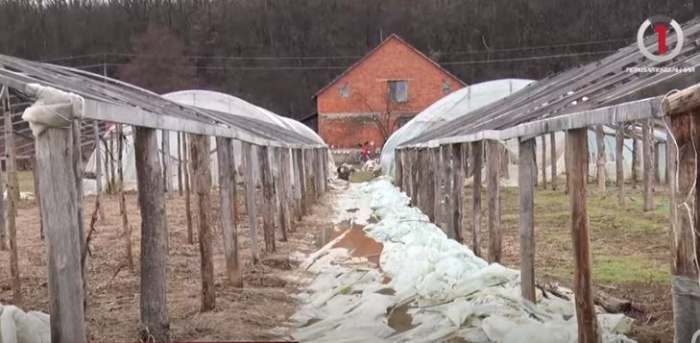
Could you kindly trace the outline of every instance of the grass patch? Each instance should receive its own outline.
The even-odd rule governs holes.
[[[628,282],[667,282],[671,276],[667,265],[661,266],[647,257],[641,256],[598,255],[600,256],[593,256],[593,279],[595,283],[616,284]],[[570,268],[560,267],[556,267],[549,272],[555,276],[572,280],[574,271]]]

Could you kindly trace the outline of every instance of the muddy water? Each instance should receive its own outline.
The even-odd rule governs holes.
[[[363,229],[363,226],[347,222],[343,222],[336,228],[325,228],[317,241],[318,245],[323,246],[346,232],[345,236],[332,247],[337,248],[346,248],[352,257],[362,257],[367,258],[369,262],[376,266],[379,266],[379,259],[383,248],[383,244],[366,235]]]

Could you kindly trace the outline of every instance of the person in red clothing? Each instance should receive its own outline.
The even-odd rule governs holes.
[[[369,159],[369,149],[368,142],[365,142],[361,150],[361,161],[364,162],[368,161]]]

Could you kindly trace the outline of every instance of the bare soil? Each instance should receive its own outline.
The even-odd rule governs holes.
[[[260,264],[252,266],[248,221],[241,198],[238,206],[242,213],[238,227],[241,260],[244,272],[244,287],[240,290],[226,284],[222,237],[218,224],[218,193],[212,192],[216,223],[214,230],[214,257],[216,288],[216,310],[204,313],[200,313],[200,258],[195,226],[195,244],[188,244],[184,198],[176,194],[166,202],[169,235],[168,288],[167,301],[171,324],[171,339],[180,341],[247,340],[263,340],[278,339],[270,332],[275,327],[284,326],[299,304],[291,297],[296,291],[297,286],[284,277],[292,272],[298,262],[289,259],[293,252],[299,251],[307,254],[315,250],[314,238],[329,222],[332,201],[322,199],[312,209],[312,213],[295,226],[296,231],[290,234],[288,242],[278,242],[276,253],[265,255],[262,232],[258,233],[262,258]],[[125,265],[125,250],[117,195],[107,195],[102,199],[106,217],[98,222],[91,243],[92,256],[88,260],[88,284],[86,317],[89,339],[93,341],[137,341],[139,329],[140,251],[140,216],[136,194],[128,193],[126,197],[129,221],[133,231],[131,236],[136,270],[129,270]],[[19,207],[17,225],[23,303],[18,305],[25,310],[48,311],[47,277],[45,263],[45,248],[40,238],[38,210],[33,201],[24,201]],[[0,304],[12,303],[12,292],[10,288],[9,253],[3,250],[0,254]],[[85,197],[85,225],[87,231],[95,197]]]

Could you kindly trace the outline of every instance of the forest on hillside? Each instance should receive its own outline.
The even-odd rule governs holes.
[[[538,79],[583,63],[599,59],[622,47],[633,43],[639,25],[652,14],[665,14],[681,23],[694,17],[700,9],[700,0],[0,0],[0,53],[72,66],[122,79],[158,92],[190,88],[211,89],[231,94],[289,117],[300,118],[314,112],[313,94],[390,34],[396,33],[469,84],[505,77]]]

